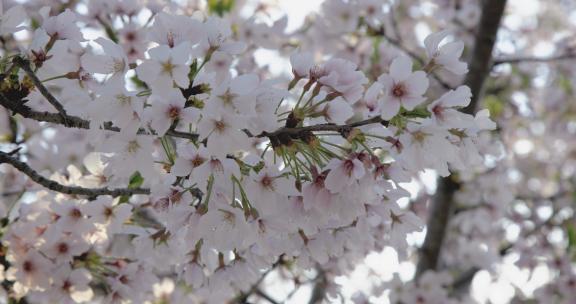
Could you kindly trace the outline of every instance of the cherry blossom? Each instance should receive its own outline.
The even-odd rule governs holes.
[[[380,99],[381,115],[382,119],[389,119],[395,116],[402,106],[408,110],[412,110],[426,99],[423,95],[428,87],[429,82],[424,72],[420,71],[412,72],[412,64],[410,59],[404,56],[400,56],[393,61],[390,67],[390,73],[381,75],[377,80],[382,86],[383,94]]]
[[[25,28],[21,25],[25,20],[27,18],[25,9],[20,5],[14,5],[5,12],[2,11],[2,17],[0,21],[0,34],[4,35],[17,32]],[[5,9],[2,6],[1,9]]]
[[[460,75],[467,73],[468,69],[466,63],[459,61],[459,57],[461,56],[464,49],[464,43],[460,41],[449,42],[441,46],[439,45],[450,33],[447,29],[430,35],[425,39],[424,43],[426,47],[426,52],[432,67],[439,66],[455,74]]]
[[[103,38],[99,38],[94,41],[101,45],[106,55],[95,55],[88,53],[83,55],[81,59],[83,68],[90,73],[113,74],[108,81],[115,82],[120,81],[121,83],[124,79],[124,75],[129,67],[129,62],[122,48],[111,41]]]
[[[159,95],[152,95],[148,100],[152,107],[147,108],[144,115],[148,116],[151,122],[151,127],[159,134],[164,134],[174,122],[180,121],[193,122],[197,120],[198,116],[198,112],[190,108],[185,108],[186,101],[179,90],[169,90],[161,96]]]
[[[238,303],[263,301],[283,303],[463,303],[488,302],[465,290],[480,268],[498,285],[506,268],[535,277],[543,266],[549,275],[543,283],[514,282],[515,301],[570,302],[574,281],[573,172],[573,108],[569,104],[576,74],[570,64],[574,54],[570,38],[574,28],[563,3],[550,3],[534,15],[537,26],[518,17],[514,7],[504,10],[505,1],[427,1],[326,0],[295,26],[281,3],[245,1],[80,1],[65,4],[37,1],[13,2],[0,18],[3,56],[0,65],[0,224],[1,229],[0,302],[63,303]],[[553,57],[533,57],[546,49],[555,52]],[[361,288],[346,281],[364,278]],[[555,25],[545,21],[556,14]]]
[[[146,82],[160,90],[172,88],[174,83],[178,86],[182,88],[188,87],[190,81],[188,77],[189,69],[188,63],[190,56],[190,43],[182,43],[173,48],[163,45],[154,48],[149,50],[150,58],[138,66],[136,70],[139,77]]]

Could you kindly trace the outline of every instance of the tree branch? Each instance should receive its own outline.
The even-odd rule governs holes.
[[[243,304],[247,302],[248,297],[259,290],[260,285],[268,275],[270,273],[274,270],[279,266],[283,264],[283,256],[280,256],[276,262],[268,269],[261,274],[261,275],[248,291],[238,296],[238,297],[233,303],[239,304]]]
[[[63,125],[70,128],[90,129],[90,121],[74,116],[68,115],[61,104],[46,88],[31,69],[29,62],[20,57],[15,57],[13,61],[14,65],[21,67],[32,80],[45,98],[58,110],[59,114],[47,112],[34,111],[29,107],[22,103],[15,102],[10,100],[0,93],[0,104],[6,108],[27,118],[42,122],[46,122]],[[296,137],[301,136],[305,133],[319,131],[332,131],[342,133],[349,132],[352,128],[375,123],[380,123],[387,125],[388,122],[383,120],[379,117],[375,117],[366,120],[345,125],[325,124],[294,128],[283,127],[273,132],[263,132],[255,136],[245,129],[245,133],[250,137],[270,137],[268,138],[284,136]],[[169,136],[194,140],[198,139],[198,134],[177,131],[172,127],[165,133]],[[102,127],[103,129],[116,132],[120,131],[119,127],[115,127],[110,123],[105,123]],[[137,134],[151,134],[145,130],[140,129]]]
[[[469,67],[469,72],[465,79],[464,84],[470,87],[472,94],[472,99],[469,105],[462,110],[465,113],[472,114],[476,108],[482,92],[482,88],[485,80],[488,76],[492,65],[491,61],[493,48],[495,43],[497,34],[506,3],[506,0],[487,0],[483,2],[482,15],[479,23],[473,51],[472,52]],[[418,263],[416,277],[418,277],[428,270],[436,270],[438,266],[440,252],[446,231],[447,226],[451,215],[454,198],[454,193],[459,189],[460,185],[450,177],[439,180],[436,194],[432,200],[428,217],[427,228],[427,233],[422,247],[420,250],[420,258]]]
[[[267,301],[272,304],[279,304],[279,302],[275,300],[267,294],[260,289],[259,288],[255,290],[255,294],[256,294],[261,297]]]
[[[307,132],[327,131],[331,131],[341,133],[345,133],[350,131],[354,128],[370,124],[382,123],[380,124],[388,125],[388,121],[383,120],[381,117],[377,116],[369,119],[348,124],[343,125],[329,124],[331,123],[301,127],[291,128],[287,127],[283,127],[273,132],[263,132],[255,136],[248,135],[251,137],[256,137],[260,138],[265,137],[278,137],[284,135],[292,137],[297,137]]]
[[[41,122],[47,122],[62,125],[69,128],[90,129],[90,121],[74,116],[66,114],[64,117],[59,114],[48,112],[35,111],[24,104],[14,102],[7,99],[4,95],[0,93],[0,105],[13,112],[19,114],[25,118],[32,119]],[[182,132],[171,129],[165,133],[170,136],[192,140],[197,140],[198,135],[194,133]],[[120,128],[112,126],[112,123],[105,123],[102,127],[102,129],[115,132],[120,132]],[[145,135],[155,135],[143,129],[138,130],[138,134]]]
[[[48,101],[59,113],[63,120],[63,124],[67,126],[68,125],[67,118],[67,114],[64,108],[60,102],[51,94],[41,81],[32,70],[28,61],[18,56],[15,56],[12,62],[22,69],[28,76],[31,79],[35,86],[40,92]]]
[[[316,271],[318,272],[317,276],[314,281],[315,281],[314,287],[312,289],[312,293],[309,300],[308,299],[308,304],[320,304],[325,299],[327,291],[328,283],[326,272],[317,264]]]
[[[50,190],[71,195],[84,195],[90,197],[94,197],[102,195],[109,195],[114,197],[121,196],[127,196],[137,194],[150,194],[150,190],[145,188],[133,188],[135,189],[123,188],[112,189],[106,188],[87,188],[76,186],[67,186],[60,184],[57,182],[44,177],[37,172],[25,163],[11,156],[7,153],[0,151],[0,163],[6,163],[11,165],[18,170],[28,176],[32,180]]]
[[[494,59],[493,66],[496,66],[502,64],[513,64],[533,62],[538,62],[542,63],[565,60],[576,59],[576,53],[572,52],[568,53],[546,57],[526,56],[503,58]]]

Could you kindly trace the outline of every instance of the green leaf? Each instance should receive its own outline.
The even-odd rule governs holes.
[[[148,89],[148,87],[145,82],[144,82],[141,80],[135,75],[130,78],[130,79],[134,84],[137,88]]]
[[[559,78],[559,86],[563,89],[566,94],[571,95],[573,91],[572,86],[570,79],[566,77],[563,75],[562,74]]]
[[[191,85],[192,84],[195,77],[198,71],[198,63],[197,59],[194,59],[190,66],[190,71],[188,75]]]
[[[495,95],[489,95],[484,98],[484,106],[489,110],[491,118],[495,118],[501,116],[503,112],[504,108],[504,104],[502,100]]]
[[[426,118],[430,117],[431,113],[424,107],[417,107],[411,111],[407,111],[404,113],[402,114],[406,117],[411,118]]]
[[[143,183],[144,179],[137,170],[136,172],[132,174],[129,181],[128,188],[131,189],[139,188]],[[121,196],[118,204],[127,203],[129,199],[129,196]]]
[[[221,17],[226,13],[231,11],[234,5],[234,0],[208,0],[208,8],[210,13],[219,15]]]
[[[395,126],[400,130],[404,129],[405,128],[407,123],[407,119],[404,116],[400,115],[396,115],[390,120],[390,124]]]
[[[576,246],[576,229],[574,225],[571,225],[567,227],[568,243],[568,251]]]
[[[143,183],[144,179],[137,170],[131,177],[129,183],[128,188],[132,189],[140,187]]]

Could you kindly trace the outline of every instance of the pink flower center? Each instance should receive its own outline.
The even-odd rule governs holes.
[[[348,176],[351,176],[353,170],[355,166],[354,161],[349,159],[344,161],[343,166],[345,171]]]
[[[273,181],[272,177],[265,175],[261,180],[261,182],[260,182],[263,187],[267,189],[272,189],[273,187]]]
[[[135,41],[136,39],[136,34],[133,32],[130,32],[126,33],[125,39],[130,42]]]
[[[167,41],[170,48],[173,48],[175,43],[174,39],[175,37],[174,38],[174,33],[172,32],[168,32],[167,35]]]
[[[192,159],[191,161],[192,165],[194,168],[198,167],[204,163],[205,159],[197,155],[197,156]]]
[[[62,254],[66,254],[69,250],[69,246],[65,243],[63,242],[58,244],[57,249],[58,253]]]
[[[62,285],[62,290],[67,291],[71,290],[72,284],[69,280],[65,280]]]
[[[179,118],[180,114],[180,110],[181,111],[179,107],[171,106],[168,111],[168,117],[171,119],[175,119]]]
[[[400,98],[406,95],[406,89],[403,83],[398,83],[394,85],[392,89],[392,95],[397,98]]]
[[[78,219],[82,217],[82,214],[80,210],[76,208],[75,208],[70,211],[69,216],[73,218]]]
[[[106,218],[110,218],[113,214],[114,213],[112,208],[110,207],[106,207],[104,210],[104,214]]]
[[[22,269],[23,267],[24,272],[29,273],[33,272],[35,269],[33,262],[26,260],[22,265]]]
[[[435,116],[441,119],[442,119],[444,110],[443,106],[437,105],[432,108],[432,112],[433,112]]]

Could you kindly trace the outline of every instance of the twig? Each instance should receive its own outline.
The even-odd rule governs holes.
[[[396,41],[399,41],[397,42],[402,43],[402,37],[401,37],[398,25],[397,18],[397,12],[394,7],[395,3],[394,5],[390,5],[390,9],[389,14],[391,21],[392,28]]]
[[[180,138],[187,139],[194,141],[197,139],[198,139],[198,134],[195,133],[183,132],[171,129],[169,129],[166,133],[165,135],[169,135],[168,136]]]
[[[248,291],[240,295],[234,303],[241,304],[246,303],[246,301],[251,294],[256,293],[259,288],[259,286],[269,273],[273,271],[277,267],[283,263],[282,258],[283,260],[283,256],[280,256],[276,262],[268,269],[263,273],[262,273],[260,277],[252,286]]]
[[[303,133],[308,132],[328,131],[332,131],[342,133],[349,131],[353,128],[371,124],[381,123],[382,124],[387,125],[388,121],[383,120],[380,116],[344,125],[328,124],[321,124],[309,126],[292,128],[284,127],[277,130],[273,132],[263,132],[258,135],[253,136],[258,138],[265,137],[277,137],[281,135],[297,136]]]
[[[280,304],[280,303],[272,298],[267,294],[260,289],[259,288],[255,290],[255,292],[256,294],[261,297],[267,301],[272,304]]]
[[[576,53],[569,52],[571,53],[562,54],[554,56],[547,57],[525,56],[516,57],[502,58],[495,59],[492,66],[496,66],[502,64],[514,64],[532,62],[538,62],[542,63],[549,62],[565,60],[576,59]]]
[[[127,196],[137,194],[150,194],[150,190],[145,188],[133,188],[135,189],[123,188],[112,189],[106,188],[87,188],[76,186],[66,186],[44,177],[38,173],[27,164],[11,156],[7,153],[0,151],[0,163],[6,163],[11,165],[18,170],[28,176],[32,180],[46,188],[54,191],[71,195],[84,195],[90,197],[94,197],[102,195],[109,195],[114,197],[121,196]]]

